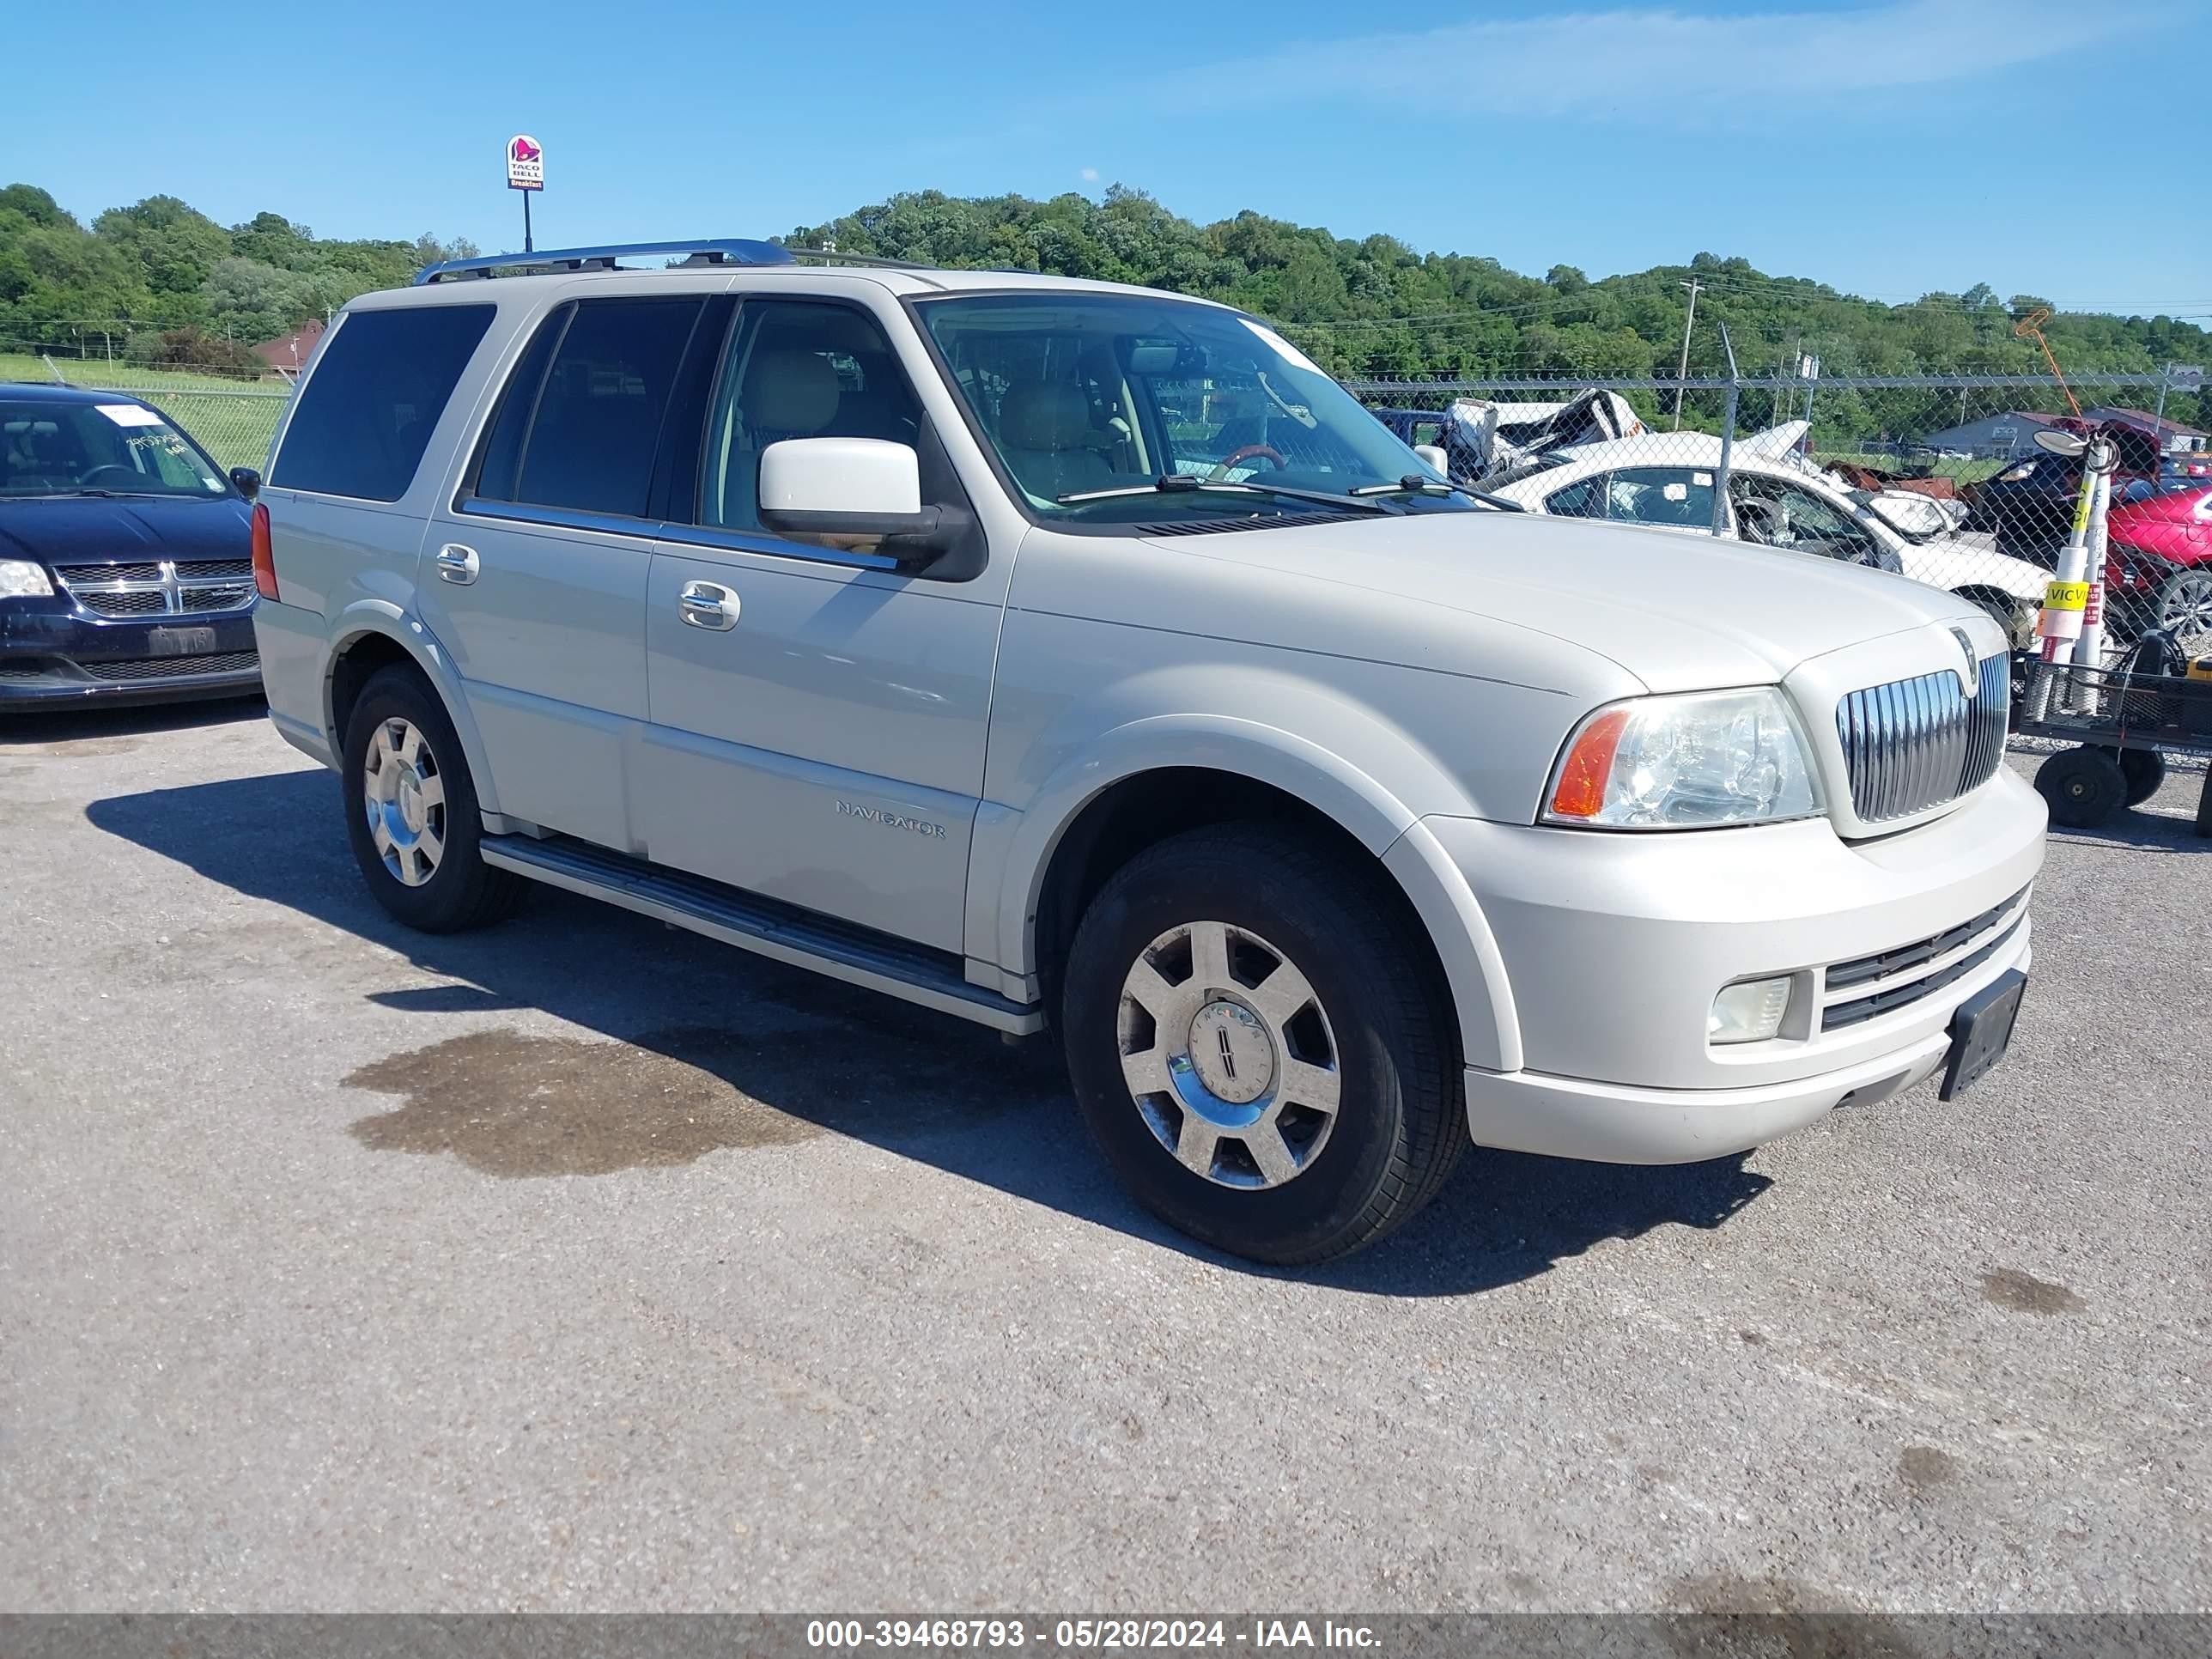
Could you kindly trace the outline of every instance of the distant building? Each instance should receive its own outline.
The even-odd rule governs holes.
[[[252,353],[275,370],[295,375],[306,364],[325,326],[324,322],[312,319],[285,335],[252,346]]]
[[[1990,416],[1929,434],[1919,441],[1930,447],[1959,452],[1980,459],[2006,459],[2038,453],[2034,442],[2035,432],[2052,427],[2057,416],[2030,411],[2011,411]]]
[[[2140,410],[2118,406],[2101,406],[2084,410],[2085,417],[2094,421],[2122,422],[2157,436],[2162,451],[2168,453],[2188,453],[2203,450],[2210,434]]]

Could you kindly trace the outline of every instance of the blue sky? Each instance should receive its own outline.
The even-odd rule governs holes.
[[[785,232],[908,188],[1048,196],[1126,182],[1202,221],[1248,207],[1352,237],[1387,231],[1421,248],[1487,254],[1535,275],[1562,261],[1598,276],[1713,252],[1888,299],[1984,282],[2076,306],[2212,314],[2212,205],[2205,196],[2204,10],[2172,0],[2087,5],[2050,0],[1683,0],[1668,6],[1431,3],[1389,11],[1300,0],[1235,4],[873,0],[743,8],[692,0],[541,0],[499,7],[408,0],[303,12],[263,0],[173,0],[160,27],[98,30],[101,70],[10,76],[0,178],[43,184],[80,216],[166,191],[230,223],[269,208],[330,235],[467,234],[489,249],[520,246],[520,206],[500,171],[507,135],[526,130],[545,146],[549,187],[537,203],[539,245]],[[83,6],[41,5],[10,19],[9,54],[22,64],[75,62],[88,42]]]

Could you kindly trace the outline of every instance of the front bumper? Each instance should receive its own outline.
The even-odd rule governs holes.
[[[251,610],[154,615],[145,618],[112,619],[88,617],[58,595],[55,599],[0,600],[0,710],[163,702],[246,695],[260,690],[260,673]]]
[[[1713,832],[1617,836],[1439,818],[1427,823],[1468,879],[1498,941],[1520,1030],[1522,1068],[1508,1073],[1470,1068],[1466,1078],[1471,1132],[1478,1144],[1616,1163],[1686,1162],[1744,1150],[1817,1118],[1847,1100],[1861,1104],[1914,1085],[1942,1062],[1952,1013],[1978,990],[2031,958],[2027,894],[2044,859],[2042,799],[2007,767],[1943,817],[1886,837],[1846,844],[1824,820]],[[1780,1036],[1764,1042],[1714,1048],[1706,1042],[1706,1018],[1719,988],[1739,979],[1791,975],[1792,998]],[[1925,957],[1864,965],[1904,948],[1942,940]]]

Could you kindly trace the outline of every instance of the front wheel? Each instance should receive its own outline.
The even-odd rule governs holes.
[[[1259,824],[1232,824],[1178,836],[1139,854],[1107,883],[1080,922],[1064,977],[1061,1022],[1076,1097],[1088,1126],[1123,1183],[1145,1206],[1203,1243],[1278,1265],[1316,1262],[1355,1251],[1397,1226],[1432,1197],[1468,1142],[1462,1085],[1448,1000],[1431,961],[1407,944],[1414,921],[1380,873],[1310,841]]]
[[[480,854],[481,819],[477,799],[457,733],[442,704],[416,673],[392,666],[372,676],[352,711],[343,746],[342,778],[351,847],[375,899],[397,919],[425,933],[456,932],[483,925],[513,912],[527,890],[524,878],[486,865]]]

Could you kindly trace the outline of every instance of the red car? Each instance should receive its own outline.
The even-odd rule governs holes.
[[[2142,627],[2172,627],[2185,650],[2212,636],[2212,484],[2191,484],[2112,507],[2108,521],[2109,550],[2106,575],[2107,606],[2117,620]]]

